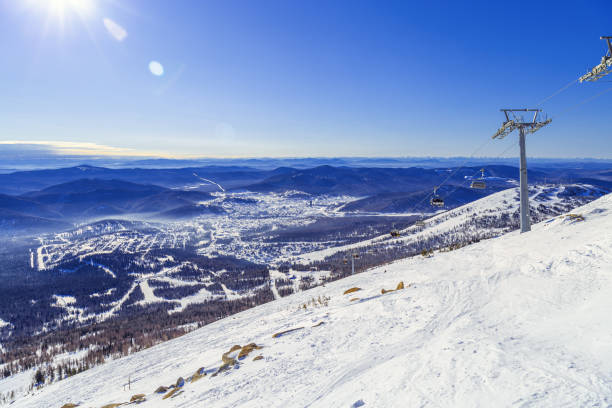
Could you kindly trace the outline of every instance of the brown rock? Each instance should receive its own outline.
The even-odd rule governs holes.
[[[191,379],[191,383],[192,383],[200,379],[205,376],[206,376],[206,374],[203,367],[202,367],[196,371],[193,375]]]
[[[299,327],[297,328],[291,329],[284,331],[276,333],[271,337],[276,338],[283,336],[281,335],[287,334],[291,332],[303,329],[305,327]]]
[[[358,287],[355,287],[348,289],[343,293],[344,295],[355,292],[360,290],[362,289]]]
[[[240,360],[247,357],[253,350],[258,350],[262,348],[262,347],[255,344],[255,343],[251,343],[243,347],[238,355],[238,359]]]
[[[235,345],[231,347],[228,353],[230,353],[234,351],[239,350],[242,348],[240,345]]]
[[[130,402],[141,402],[145,401],[145,394],[136,394],[131,397]]]
[[[175,388],[171,390],[161,398],[164,399],[164,400],[171,397],[178,391],[179,391],[179,388]]]

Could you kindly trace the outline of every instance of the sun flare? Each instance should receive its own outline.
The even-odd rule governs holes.
[[[75,13],[82,17],[90,15],[93,12],[95,5],[93,0],[33,0],[29,2],[34,7],[43,9],[47,11],[49,15],[52,15],[62,19],[68,14]]]

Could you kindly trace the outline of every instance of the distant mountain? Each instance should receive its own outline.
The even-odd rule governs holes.
[[[347,160],[327,160],[328,164],[307,168],[300,167],[327,161],[310,159],[286,161],[297,166],[288,168],[281,159],[276,163],[280,166],[273,169],[263,169],[256,167],[262,164],[257,160],[238,162],[253,165],[210,165],[199,167],[171,168],[108,168],[85,165],[49,170],[23,171],[0,175],[0,194],[18,195],[81,179],[118,180],[145,185],[150,184],[173,189],[206,191],[235,190],[246,190],[262,192],[277,192],[298,190],[313,194],[344,194],[363,196],[391,192],[408,192],[431,188],[453,174],[447,182],[453,185],[461,185],[467,177],[472,177],[483,166],[487,177],[517,180],[519,175],[518,167],[498,164],[485,164],[457,169],[453,161],[427,159],[422,167],[402,167],[406,162],[389,160],[380,162],[364,160],[359,165],[373,164],[369,167],[349,167],[341,165]],[[572,163],[574,167],[562,163],[553,168],[554,163],[537,168],[533,167],[528,174],[530,182],[576,182],[580,179],[591,179],[612,182],[609,167],[592,169],[589,163]],[[441,167],[451,162],[451,167]],[[431,165],[437,163],[440,167],[435,168]],[[384,162],[389,167],[380,167]]]
[[[218,215],[226,213],[222,207],[213,205],[203,205],[191,204],[172,209],[167,211],[161,212],[155,216],[162,219],[171,220],[176,220],[192,218],[203,215]]]
[[[74,167],[46,170],[23,171],[6,174],[0,174],[0,193],[16,195],[32,191],[37,191],[52,186],[82,179],[119,180],[141,184],[153,184],[169,188],[182,188],[187,187],[210,191],[218,191],[218,187],[213,183],[219,183],[225,188],[231,188],[261,181],[272,173],[246,167],[234,166],[223,167],[219,166],[213,166],[167,169],[146,169],[142,168],[114,169],[84,165]]]
[[[270,177],[258,183],[243,187],[247,190],[263,192],[278,192],[296,190],[312,194],[347,194],[355,196],[364,196],[383,192],[414,191],[421,189],[424,184],[432,184],[441,178],[436,170],[416,168],[401,169],[333,167],[325,165],[310,169],[300,170],[292,169]]]
[[[429,191],[417,191],[419,192],[399,193],[383,193],[350,202],[340,208],[342,211],[353,212],[359,212],[396,213],[419,212],[429,213],[434,212],[439,208],[430,206],[430,199],[433,194]],[[445,202],[445,208],[453,208],[487,196],[498,189],[476,190],[464,187],[456,188],[449,186],[443,186],[438,192]]]
[[[310,169],[302,170],[286,169],[260,182],[243,187],[247,190],[265,192],[278,192],[296,190],[312,194],[345,194],[355,196],[368,196],[387,193],[403,193],[427,190],[431,191],[433,187],[443,182],[448,186],[460,187],[468,184],[469,179],[480,175],[479,168],[468,167],[457,170],[453,168],[436,169],[412,168],[363,168],[320,166]],[[514,167],[497,165],[488,167],[484,170],[488,179],[498,189],[510,187],[509,181],[517,179],[519,174],[518,169]],[[535,171],[528,173],[532,182],[546,178],[546,173]]]
[[[3,215],[3,224],[11,231],[19,230],[23,226],[30,230],[29,224],[35,224],[35,220],[40,220],[41,231],[47,226],[58,226],[65,227],[67,221],[86,221],[92,219],[127,214],[147,214],[164,213],[164,217],[175,216],[180,213],[188,214],[186,209],[213,198],[209,193],[198,191],[173,190],[151,184],[146,185],[118,180],[88,179],[81,179],[48,187],[39,191],[34,191],[18,196],[0,195],[0,209]],[[200,209],[200,213],[206,212]]]
[[[130,211],[138,213],[144,213],[166,211],[163,209],[176,208],[193,205],[193,203],[197,203],[210,200],[213,198],[209,193],[198,191],[170,190],[165,189],[162,192],[149,196],[144,200],[140,200],[132,204],[130,208]]]
[[[136,205],[142,203],[144,199],[170,190],[161,187],[152,185],[143,185],[117,180],[82,179],[46,188],[40,191],[27,193],[21,197],[33,200],[59,213],[65,217],[89,217],[113,215],[127,213]],[[168,207],[162,207],[162,211]]]
[[[85,178],[52,186],[44,189],[23,194],[22,197],[35,198],[40,200],[43,197],[51,197],[53,196],[62,197],[68,194],[79,194],[81,195],[95,193],[102,191],[124,191],[128,194],[152,194],[165,191],[165,188],[154,185],[143,185],[116,179],[109,180],[93,178]]]
[[[9,210],[0,207],[0,236],[5,235],[10,235],[16,232],[33,234],[54,231],[61,231],[70,228],[71,224],[66,222],[40,217],[32,216]]]
[[[61,217],[61,214],[34,200],[26,197],[17,197],[8,195],[0,194],[0,209],[2,210],[25,214],[34,215],[38,217],[55,218]]]
[[[102,218],[140,214],[163,220],[178,220],[206,214],[223,214],[223,208],[198,205],[212,199],[211,191],[238,191],[268,192],[316,195],[340,195],[364,198],[345,205],[342,210],[353,212],[431,212],[428,197],[436,185],[442,185],[439,194],[446,199],[446,208],[452,208],[480,198],[484,194],[515,186],[520,172],[516,167],[501,165],[484,166],[487,190],[481,191],[468,189],[471,180],[480,177],[480,167],[430,168],[335,167],[326,165],[305,169],[279,167],[273,170],[264,170],[243,166],[213,166],[173,169],[112,169],[84,165],[62,169],[27,171],[0,175],[0,210],[4,210],[4,223],[11,223],[13,232],[20,225],[27,225],[25,216],[67,222],[88,222]],[[531,184],[569,180],[606,188],[612,188],[612,178],[608,169],[589,169],[587,165],[576,168],[543,168],[529,171],[528,176]],[[14,192],[10,196],[1,192]]]

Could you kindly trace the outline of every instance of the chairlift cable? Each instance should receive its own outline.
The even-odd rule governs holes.
[[[422,198],[415,206],[417,209],[422,203],[433,195],[437,197],[437,191],[450,179],[462,169],[463,169],[468,162],[473,158],[475,154],[483,148],[490,140],[489,139],[481,145],[462,163],[441,182],[434,187],[433,193],[430,193]],[[560,112],[560,114],[564,114],[605,94],[612,91],[612,87],[605,90],[595,95],[585,99],[574,105]],[[579,81],[580,77],[571,81],[548,96],[540,101],[536,106],[537,108],[552,98],[563,92]],[[516,144],[511,144],[508,148],[503,151],[496,159],[500,158],[502,156],[508,151],[516,146]],[[451,192],[446,194],[445,198],[451,195],[460,187],[464,184],[467,178]],[[424,212],[421,212],[421,219],[423,219]],[[560,115],[558,114],[553,117],[556,118]],[[612,81],[601,81],[604,82],[612,82]]]
[[[573,85],[578,82],[579,79],[575,79],[570,82],[557,90],[550,95],[539,102],[536,106],[537,107],[541,106],[543,104],[550,99],[557,95],[561,93]]]
[[[594,95],[584,99],[576,104],[569,107],[557,114],[557,115],[553,116],[553,118],[558,118],[560,114],[561,115],[566,113],[580,106],[600,97],[601,96],[611,91],[612,91],[612,88],[608,88]]]
[[[519,145],[517,144],[519,143],[512,143],[507,147],[505,148],[503,152],[498,155],[497,157],[493,158],[493,160],[497,160],[499,159],[505,154],[509,151]],[[461,187],[463,186],[468,179],[465,179],[465,180],[449,193],[445,195],[445,199],[450,196],[455,192]],[[480,169],[477,173],[473,173],[476,174],[480,172]]]
[[[479,151],[487,144],[491,141],[491,139],[487,139],[484,143],[480,145],[477,149],[473,151],[471,155],[464,161],[448,176],[441,183],[437,185],[434,189],[438,189],[442,186],[452,177],[459,171],[464,168],[467,163],[473,158],[478,151]]]
[[[561,115],[566,113],[582,105],[592,101],[609,92],[612,91],[612,88],[608,88],[590,97],[586,98],[578,103],[567,108],[556,115],[552,118],[557,118]],[[540,105],[550,98],[566,89],[578,80],[574,80],[558,90],[550,96],[541,101],[538,105]],[[435,188],[438,189],[455,174],[462,168],[467,161],[460,167],[458,168],[441,183]],[[511,146],[499,155],[496,159],[500,158],[504,154],[511,148],[515,146],[511,144]],[[449,193],[445,195],[445,198],[449,196],[453,193]],[[481,145],[476,151],[480,150],[482,147]],[[452,192],[456,191],[457,187],[454,191]]]

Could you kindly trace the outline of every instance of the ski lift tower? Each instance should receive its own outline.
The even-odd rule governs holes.
[[[593,68],[586,74],[579,78],[579,80],[581,83],[586,81],[593,82],[611,73],[612,71],[612,36],[601,36],[600,39],[607,41],[608,50],[607,54],[603,56],[599,64]]]
[[[351,256],[351,275],[354,275],[355,273],[354,261],[359,258],[359,254],[357,253],[353,253]]]
[[[540,109],[500,109],[505,114],[506,120],[501,127],[492,137],[494,139],[502,139],[512,133],[515,129],[519,129],[520,161],[520,217],[521,233],[527,232],[531,230],[529,211],[529,196],[527,178],[527,171],[525,141],[526,133],[533,133],[550,123],[551,119],[540,120]],[[525,121],[519,112],[533,112],[533,117],[532,121]]]

